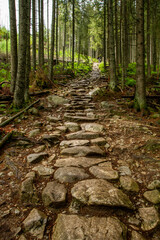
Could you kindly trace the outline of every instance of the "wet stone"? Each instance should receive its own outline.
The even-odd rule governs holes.
[[[122,188],[128,191],[139,192],[139,187],[136,181],[129,176],[121,176],[120,179],[120,181]]]
[[[148,201],[154,204],[159,204],[160,202],[160,191],[156,190],[151,190],[153,191],[146,191],[143,195]]]
[[[56,182],[56,181],[52,182],[47,183],[47,185],[44,189],[42,193],[42,199],[45,206],[56,207],[60,206],[65,203],[66,199],[67,190],[66,189],[64,185]]]
[[[97,146],[90,146],[92,147],[84,146],[75,146],[77,147],[66,148],[61,151],[62,156],[63,155],[67,155],[69,156],[73,155],[85,157],[86,156],[103,156],[105,153]]]
[[[77,131],[79,132],[67,134],[66,137],[68,140],[77,139],[81,139],[88,140],[98,138],[100,136],[99,133],[88,132],[82,131]]]
[[[31,170],[38,172],[38,175],[41,176],[49,176],[53,174],[54,172],[54,170],[53,169],[48,167],[44,167],[43,165],[40,165],[35,167]]]
[[[125,225],[116,218],[110,217],[107,218],[103,217],[102,218],[96,217],[86,217],[74,215],[71,215],[59,214],[54,227],[53,226],[53,231],[52,240],[76,240],[74,239],[80,240],[84,239],[93,240],[101,240],[106,239],[111,240],[124,240],[126,239],[127,229]]]
[[[30,163],[34,164],[39,162],[44,159],[44,157],[48,156],[48,154],[44,152],[40,153],[37,153],[31,154],[27,156],[27,162]]]
[[[23,221],[23,228],[25,232],[29,232],[32,236],[37,238],[38,239],[43,239],[44,232],[47,221],[47,216],[42,212],[37,209],[34,208],[30,213],[27,218]]]
[[[80,146],[84,146],[89,145],[89,141],[87,140],[72,140],[68,141],[63,141],[60,143],[60,147],[71,147]]]
[[[94,166],[89,169],[89,170],[95,177],[108,180],[115,180],[119,178],[118,172],[115,169],[114,171],[110,162],[105,162],[107,163],[102,163],[97,166]]]
[[[63,167],[65,168],[60,168],[56,170],[54,174],[54,178],[58,180],[59,182],[64,183],[71,183],[73,182],[82,180],[88,178],[89,176],[90,175],[86,174],[84,169],[75,167]]]
[[[154,208],[156,207],[148,207],[146,208],[140,208],[139,211],[140,216],[143,221],[141,225],[142,230],[145,231],[149,231],[154,229],[155,228],[156,228],[160,221],[158,213],[156,209]]]
[[[84,204],[89,205],[99,205],[112,206],[125,207],[130,209],[134,208],[128,196],[125,194],[120,190],[116,188],[110,183],[105,180],[101,179],[87,179],[89,180],[84,180],[75,184],[71,191],[72,197],[73,197],[78,200]]]
[[[83,157],[79,158],[78,157],[74,158],[72,157],[68,157],[70,158],[61,158],[57,159],[55,164],[53,165],[56,167],[68,167],[72,166],[79,167],[84,167],[84,168],[93,166],[106,161],[106,159],[100,158],[87,158]]]

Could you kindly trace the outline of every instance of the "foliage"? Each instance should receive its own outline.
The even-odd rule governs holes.
[[[128,77],[125,79],[125,85],[128,86],[132,87],[136,85],[136,80],[132,78]]]
[[[6,81],[10,81],[11,78],[9,70],[10,66],[9,64],[6,64],[2,62],[0,64],[0,82]]]
[[[99,68],[101,72],[101,73],[105,73],[106,72],[104,68],[104,62],[102,62],[99,64]]]

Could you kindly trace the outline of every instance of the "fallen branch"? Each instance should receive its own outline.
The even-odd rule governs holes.
[[[22,114],[34,105],[40,101],[41,100],[38,100],[36,101],[30,105],[20,112],[8,119],[0,124],[0,127],[4,127],[5,126],[13,120]]]
[[[5,81],[4,81],[0,83],[0,87],[4,84],[11,84],[9,82]]]
[[[10,132],[6,134],[0,142],[0,149],[11,137],[13,132]]]

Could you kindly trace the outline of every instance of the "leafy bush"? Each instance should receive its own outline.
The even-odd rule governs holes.
[[[136,74],[136,63],[135,62],[133,63],[129,63],[128,66],[127,71],[127,75],[131,76]]]
[[[128,86],[132,87],[136,85],[136,80],[132,78],[127,77],[125,80],[125,85]]]

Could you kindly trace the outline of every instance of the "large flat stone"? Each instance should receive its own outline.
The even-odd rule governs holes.
[[[42,212],[34,208],[30,213],[27,218],[23,221],[23,227],[25,232],[29,232],[33,237],[36,237],[36,239],[43,239],[44,232],[47,221],[47,216]]]
[[[99,205],[112,206],[125,207],[133,210],[133,206],[128,196],[125,194],[120,190],[116,188],[110,183],[105,180],[99,179],[87,179],[89,180],[84,180],[75,184],[71,191],[72,197],[73,197],[84,204],[89,205]]]
[[[70,157],[68,158],[63,158],[57,159],[55,164],[53,165],[56,167],[65,167],[72,166],[79,167],[83,167],[85,168],[93,166],[106,161],[106,159],[102,158],[84,158],[86,157],[77,158],[79,157],[75,158]]]
[[[60,143],[60,147],[71,147],[80,146],[84,146],[89,145],[89,141],[87,140],[71,140],[67,141],[63,141]]]
[[[78,132],[67,134],[66,137],[68,140],[77,139],[86,139],[86,140],[98,138],[100,135],[99,133],[88,132],[82,131],[78,131]]]
[[[112,168],[112,166],[110,162],[106,162],[108,163],[104,163],[97,165],[99,166],[92,166],[89,170],[95,177],[108,180],[115,180],[119,178],[118,172]]]
[[[64,168],[60,168],[56,170],[54,174],[54,178],[58,180],[59,182],[64,183],[69,183],[82,180],[88,178],[89,176],[89,175],[85,173],[84,169],[75,167],[62,167]]]
[[[100,147],[96,146],[90,146],[92,147],[84,146],[75,146],[77,147],[66,148],[61,151],[62,156],[63,155],[74,156],[74,155],[79,156],[102,156],[106,153],[102,151]]]
[[[142,236],[142,235],[135,231],[132,231],[131,240],[145,240],[147,239]]]
[[[74,122],[65,122],[64,124],[70,132],[75,132],[80,130],[80,128],[79,124],[78,124]]]
[[[67,190],[66,189],[64,185],[56,182],[56,181],[52,182],[47,183],[47,185],[44,189],[42,193],[42,199],[45,206],[56,207],[60,205],[65,203],[66,199]]]
[[[34,164],[39,162],[43,159],[45,159],[43,158],[49,155],[45,152],[41,152],[43,153],[37,153],[31,154],[27,156],[27,162],[30,163]]]
[[[160,222],[159,214],[158,213],[156,209],[154,208],[156,207],[148,207],[146,208],[140,208],[139,211],[140,217],[141,217],[143,221],[141,225],[142,230],[144,231],[148,231],[152,230],[157,227],[157,226]]]
[[[103,217],[102,218],[96,217],[86,217],[74,215],[71,215],[59,214],[55,224],[53,228],[53,231],[52,240],[105,240],[124,240],[126,239],[127,229],[125,225],[116,218],[110,217],[107,218]]]
[[[38,172],[38,175],[41,176],[49,176],[53,174],[54,172],[54,170],[53,169],[48,167],[44,167],[43,165],[40,165],[35,167],[31,170]]]
[[[63,105],[69,102],[68,99],[65,99],[56,95],[49,95],[47,98],[50,104],[56,106]]]
[[[92,132],[103,132],[104,128],[103,125],[95,123],[85,123],[81,124],[81,126],[82,130]]]

